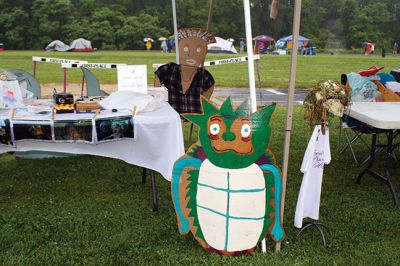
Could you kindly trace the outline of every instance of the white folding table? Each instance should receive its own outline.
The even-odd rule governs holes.
[[[398,205],[398,197],[392,181],[389,169],[389,162],[392,160],[394,148],[400,144],[394,142],[394,138],[400,128],[400,102],[354,102],[348,110],[347,114],[351,117],[360,121],[386,134],[387,136],[387,144],[377,144],[377,134],[372,134],[372,143],[370,153],[370,158],[368,166],[361,172],[357,178],[357,183],[360,183],[362,176],[367,173],[376,178],[388,186],[391,192],[393,201],[395,205]],[[374,170],[373,167],[376,153],[376,149],[381,147],[385,148],[384,173],[383,175]]]

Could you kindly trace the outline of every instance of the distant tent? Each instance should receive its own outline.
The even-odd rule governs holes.
[[[253,39],[255,42],[254,49],[254,53],[258,54],[259,53],[263,54],[272,52],[272,48],[275,44],[275,39],[267,35],[259,35],[253,38]]]
[[[92,45],[91,47],[91,42],[88,40],[82,39],[84,38],[80,38],[75,40],[70,44],[71,51],[82,52],[92,52],[93,50]]]
[[[216,43],[208,44],[208,52],[211,53],[226,53],[237,54],[237,52],[231,41],[226,40],[219,37],[215,37],[216,41]]]
[[[61,41],[59,40],[55,40],[51,42],[51,43],[46,46],[45,50],[51,52],[65,52],[71,49],[70,48],[70,47]]]
[[[282,48],[286,45],[287,46],[291,46],[291,43],[293,40],[293,36],[291,35],[286,37],[285,37],[278,40],[276,44],[276,45],[278,48]],[[311,40],[307,38],[299,35],[298,42],[304,44],[304,43],[309,41]],[[289,43],[290,45],[288,45]]]

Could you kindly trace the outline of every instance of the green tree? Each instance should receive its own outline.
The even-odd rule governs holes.
[[[158,18],[147,14],[142,13],[138,16],[133,16],[129,17],[125,20],[123,25],[117,32],[117,37],[118,47],[122,49],[143,49],[144,45],[143,39],[147,37],[151,38],[156,39],[161,36],[169,36],[170,32],[164,28],[161,27]]]

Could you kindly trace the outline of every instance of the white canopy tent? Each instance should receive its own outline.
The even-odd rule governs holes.
[[[289,83],[287,107],[286,116],[285,135],[284,152],[282,166],[282,184],[281,217],[283,222],[284,205],[285,200],[289,153],[291,131],[292,127],[292,120],[294,97],[295,84],[297,61],[297,57],[301,10],[302,0],[295,0],[295,6],[293,22],[293,43],[291,57],[291,63]],[[254,58],[252,40],[251,18],[250,13],[250,0],[243,0],[245,20],[246,38],[248,61],[248,67],[249,85],[251,108],[252,112],[257,112],[256,94],[254,64]],[[175,41],[176,47],[178,47],[177,27],[176,10],[175,0],[172,0],[173,17]],[[215,0],[211,0],[208,24],[208,30],[210,30],[212,11],[215,5]],[[275,246],[275,250],[276,252],[280,251],[281,245],[279,241]],[[271,10],[271,17],[276,18],[276,9]],[[176,49],[176,62],[179,62],[179,49]],[[276,8],[279,0],[274,0],[272,6]],[[266,245],[265,240],[262,243],[263,253],[266,249]]]
[[[233,45],[233,41],[229,41],[219,37],[215,37],[216,41],[216,43],[208,44],[208,52],[211,53],[224,53],[237,54],[237,51]]]

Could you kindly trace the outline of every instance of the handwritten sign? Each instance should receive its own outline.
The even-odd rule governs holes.
[[[127,65],[125,66],[118,66],[117,71],[118,69],[118,90],[121,91],[127,90],[145,94],[147,94],[147,65]]]

